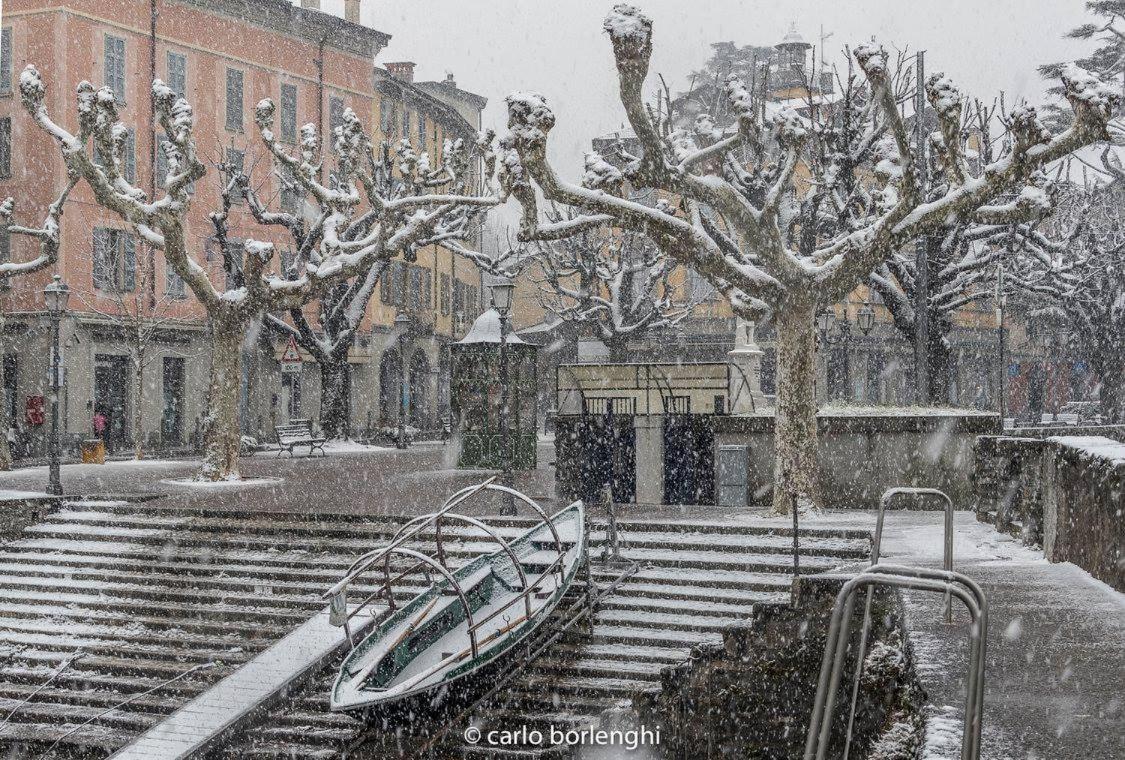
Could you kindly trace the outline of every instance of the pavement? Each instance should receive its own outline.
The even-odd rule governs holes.
[[[990,603],[986,664],[985,703],[981,756],[983,760],[1119,760],[1125,757],[1125,594],[1117,592],[1071,563],[1050,564],[1036,551],[976,520],[971,513],[957,512],[954,529],[954,568],[981,583]],[[919,592],[905,592],[904,601],[921,679],[932,701],[925,760],[959,758],[967,652],[967,614],[956,606],[953,626],[943,624],[941,596]],[[891,512],[886,521],[883,556],[887,562],[942,567],[941,512]]]

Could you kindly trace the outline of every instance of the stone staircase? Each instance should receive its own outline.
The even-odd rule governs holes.
[[[272,644],[324,606],[321,596],[355,556],[389,539],[402,521],[393,516],[289,515],[231,508],[219,513],[136,502],[74,502],[26,529],[18,539],[0,546],[0,751],[7,757],[106,757]],[[633,692],[656,684],[661,666],[683,659],[693,644],[717,640],[724,624],[744,616],[752,604],[788,598],[791,540],[784,531],[751,526],[621,522],[626,557],[640,568],[599,606],[590,626],[572,631],[508,685],[509,700],[490,706],[492,720],[505,725],[529,723],[579,724],[627,704]],[[355,718],[327,711],[327,686],[336,671],[331,665],[229,744],[225,757],[332,758],[373,734]],[[862,533],[802,530],[802,572],[825,570],[867,555],[868,541]],[[469,531],[444,528],[453,563],[495,547]],[[490,518],[489,522],[508,536],[519,534],[531,521],[515,518]],[[619,572],[594,563],[593,580],[604,584]],[[593,557],[599,556],[601,531],[595,529]],[[422,588],[402,588],[403,599]]]

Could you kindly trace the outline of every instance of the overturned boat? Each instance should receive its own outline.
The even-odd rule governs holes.
[[[517,645],[527,641],[558,607],[587,558],[583,503],[575,502],[550,517],[528,496],[488,481],[455,493],[438,512],[410,520],[388,545],[360,557],[329,593],[337,624],[346,625],[361,607],[376,599],[385,599],[392,611],[354,646],[342,664],[331,693],[331,710],[357,713],[372,719],[452,707],[472,696],[493,670],[502,669]],[[482,521],[452,511],[472,496],[486,491],[501,492],[532,507],[542,520],[514,540],[506,540]],[[497,550],[483,554],[454,569],[449,568],[440,536],[450,523],[461,523],[497,545]],[[347,585],[372,572],[381,575],[381,588],[353,609],[348,607]],[[394,605],[393,584],[420,573],[430,582],[427,588],[403,606]],[[403,544],[418,541],[424,532],[432,532],[436,547],[433,557]],[[405,569],[392,568],[392,560],[408,565]]]

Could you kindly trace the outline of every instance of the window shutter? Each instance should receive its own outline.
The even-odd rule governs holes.
[[[380,130],[384,139],[388,137],[391,129],[392,121],[392,114],[390,102],[385,98],[381,98],[380,103]]]
[[[0,33],[0,94],[11,94],[12,90],[12,41],[11,28],[4,28]]]
[[[450,278],[448,274],[443,273],[440,275],[439,290],[440,308],[442,316],[448,316],[450,312]]]
[[[136,247],[134,235],[127,233],[118,233],[122,239],[122,290],[125,292],[133,292],[136,287]]]
[[[426,118],[421,114],[419,114],[418,121],[418,148],[420,152],[426,150],[426,145],[427,127]]]
[[[0,118],[0,177],[7,178],[11,176],[11,121],[10,117]]]
[[[181,54],[169,51],[167,55],[168,85],[175,93],[180,98],[186,97],[186,56]]]
[[[124,174],[126,181],[133,184],[136,180],[136,138],[135,131],[130,127],[126,141],[124,160],[125,164],[124,169]]]
[[[167,141],[157,138],[156,165],[156,184],[158,188],[164,188],[166,185],[166,180],[169,169],[169,162],[164,147]]]
[[[330,131],[334,132],[337,127],[342,125],[345,107],[344,101],[340,98],[336,97],[329,97],[329,123]]]
[[[96,289],[107,290],[109,285],[109,275],[111,271],[109,230],[102,228],[95,228],[93,235],[93,284]]]
[[[404,106],[402,124],[402,138],[408,141],[411,135],[411,113]]]
[[[168,295],[177,298],[182,298],[185,294],[185,283],[179,276],[169,262],[165,259],[166,286],[165,290]]]
[[[118,102],[125,102],[125,40],[107,34],[105,38],[104,61],[104,73],[105,85],[110,88]]]
[[[297,86],[289,84],[282,84],[280,100],[281,104],[281,121],[280,128],[282,140],[288,142],[296,142],[297,138]]]
[[[10,233],[8,229],[0,229],[0,264],[10,262],[11,258]],[[0,290],[8,290],[11,286],[10,277],[4,276],[0,278]]]
[[[243,127],[243,72],[236,69],[227,69],[226,80],[226,129],[236,131],[242,131]]]
[[[392,299],[393,269],[389,270],[385,268],[380,278],[380,300],[385,305],[393,305]]]

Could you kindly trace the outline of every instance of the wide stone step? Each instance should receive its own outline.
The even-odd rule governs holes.
[[[567,659],[552,656],[534,662],[529,671],[546,677],[563,676],[575,676],[601,678],[612,678],[616,676],[626,676],[631,679],[649,681],[658,681],[660,666],[648,661],[625,661],[599,658]]]
[[[592,642],[576,643],[562,642],[551,649],[549,656],[563,658],[588,658],[614,662],[619,664],[638,663],[646,667],[655,667],[682,662],[688,657],[690,646],[660,646],[636,645],[621,643],[596,643]]]
[[[0,633],[16,636],[27,634],[50,634],[61,642],[67,642],[73,637],[90,636],[123,642],[123,646],[136,645],[161,645],[166,644],[178,650],[196,648],[239,649],[254,653],[269,643],[261,640],[250,641],[236,632],[207,635],[178,630],[170,637],[166,628],[149,629],[128,619],[111,621],[106,624],[70,621],[62,631],[58,622],[47,618],[22,619],[0,617]]]
[[[722,637],[717,633],[678,629],[658,629],[646,627],[640,628],[627,625],[617,625],[601,624],[594,627],[591,632],[580,634],[584,640],[599,644],[623,644],[649,646],[676,647],[689,647],[700,644],[721,643]]]
[[[599,603],[599,610],[627,610],[659,612],[673,610],[682,613],[695,613],[715,617],[727,617],[733,620],[744,620],[748,618],[754,604],[734,604],[693,599],[679,599],[671,607],[666,599],[647,597],[635,597],[615,594]],[[788,601],[789,594],[767,594],[759,592],[760,596],[757,603],[775,603]]]
[[[134,697],[120,692],[95,689],[64,689],[47,686],[0,682],[0,697],[19,701],[30,698],[34,702],[45,702],[95,707],[104,709],[120,705],[124,700],[129,699],[130,703],[117,709],[138,710],[152,714],[169,714],[180,706],[181,700],[152,695],[138,696]]]
[[[88,654],[111,655],[123,658],[161,658],[185,662],[210,662],[220,660],[231,663],[245,662],[255,653],[242,647],[231,647],[224,649],[207,649],[194,646],[164,646],[152,644],[139,644],[110,639],[98,639],[12,631],[0,631],[0,658],[5,657],[5,651],[13,647],[28,647],[44,651],[71,653],[78,651]],[[166,643],[175,643],[174,639],[169,642],[168,636],[163,638]]]
[[[792,582],[792,567],[787,565],[779,572],[761,572],[715,568],[686,568],[642,566],[628,580],[626,585],[645,584],[737,590],[760,590],[769,591],[788,590]],[[595,562],[591,567],[591,573],[596,582],[603,583],[617,577],[619,571],[603,570]]]
[[[97,655],[88,655],[75,660],[66,672],[77,674],[94,673],[111,675],[118,674],[130,677],[150,677],[159,679],[178,676],[199,663],[178,662],[173,660],[153,660],[141,658],[125,658]],[[44,666],[54,669],[73,654],[61,652],[28,648],[9,652],[0,666],[0,673]],[[232,664],[216,662],[215,666],[209,669],[209,680],[213,680],[216,674],[225,675],[234,669]]]
[[[595,632],[599,626],[626,625],[640,629],[671,629],[681,631],[721,632],[732,624],[731,619],[699,614],[684,614],[669,612],[665,610],[643,610],[639,611],[629,610],[602,609],[597,612]]]
[[[197,672],[171,683],[168,678],[153,678],[111,674],[71,669],[56,675],[56,668],[41,666],[33,668],[10,666],[0,668],[0,681],[38,686],[54,676],[53,686],[77,689],[96,688],[121,691],[125,696],[150,690],[163,695],[181,695],[185,700],[205,689],[214,679],[216,669]]]
[[[50,757],[59,758],[102,757],[128,743],[135,733],[93,723],[75,731],[76,726],[53,720],[40,722],[10,722],[0,727],[0,746],[13,746],[26,745],[45,748],[56,741],[65,740],[64,749]]]
[[[11,711],[16,710],[9,718],[9,723],[48,723],[52,722],[77,725],[94,719],[98,725],[133,732],[143,731],[159,722],[163,715],[127,710],[111,710],[93,706],[55,703],[47,704],[0,697],[0,715],[7,717]],[[0,740],[4,734],[0,732]],[[123,701],[125,696],[117,701]]]

